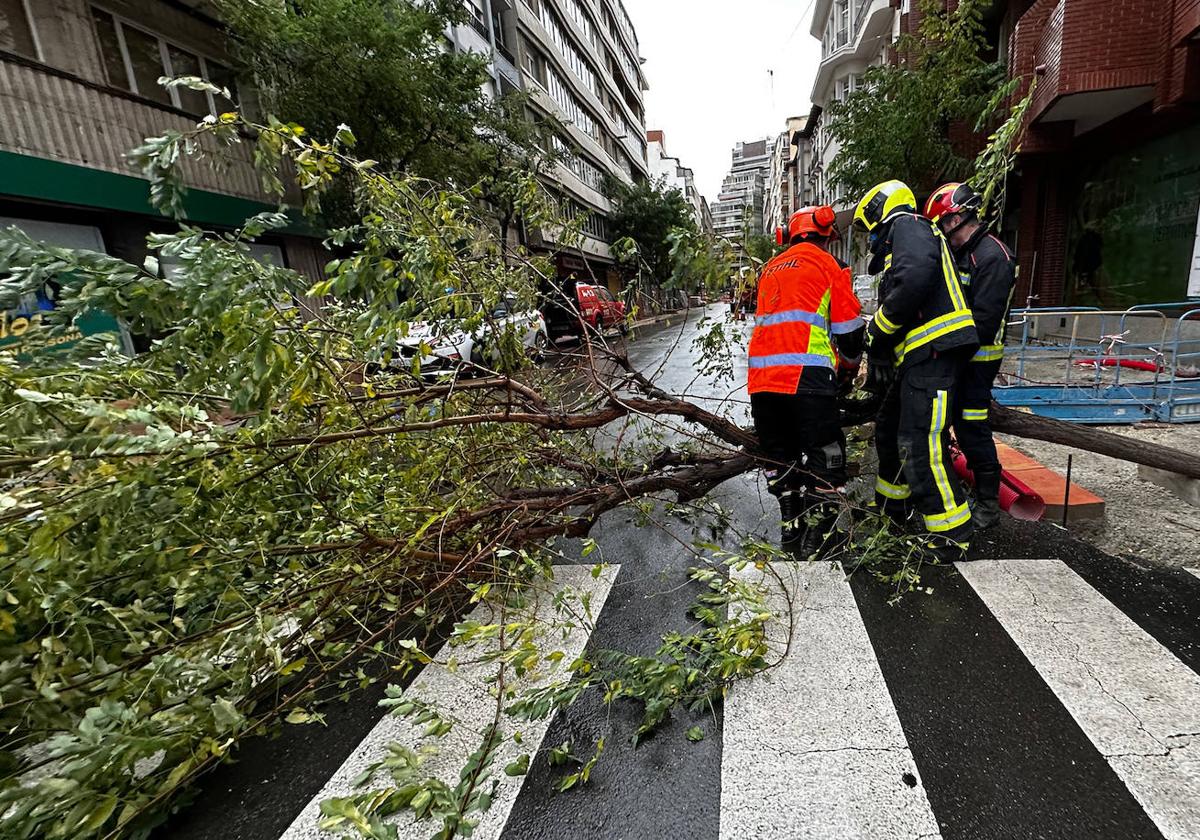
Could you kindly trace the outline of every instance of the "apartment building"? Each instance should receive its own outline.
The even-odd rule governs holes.
[[[664,131],[651,129],[647,132],[648,150],[648,163],[651,181],[665,190],[676,190],[681,194],[692,208],[693,220],[699,230],[711,232],[712,226],[706,200],[698,191],[693,170],[682,165],[679,158],[671,156],[667,153]]]
[[[724,178],[718,200],[711,206],[715,234],[728,240],[740,255],[745,235],[765,235],[763,214],[764,198],[775,140],[768,139],[737,143],[732,152],[732,162],[729,174]]]
[[[562,276],[595,276],[615,288],[619,283],[611,258],[608,218],[613,208],[601,189],[606,175],[631,183],[649,178],[643,96],[647,88],[633,24],[621,0],[513,0],[510,8],[498,11],[496,27],[517,60],[522,86],[529,94],[534,111],[555,116],[565,124],[566,135],[553,141],[566,158],[550,177],[566,208],[587,214],[584,242],[574,253],[563,253],[558,260]],[[555,230],[544,230],[534,235],[534,245],[559,248]]]
[[[812,203],[832,205],[837,212],[839,225],[844,234],[842,241],[834,246],[837,256],[855,265],[855,272],[865,272],[864,248],[855,246],[852,235],[848,233],[857,197],[846,195],[826,174],[839,148],[829,132],[829,106],[843,100],[858,87],[867,68],[887,60],[891,46],[899,34],[902,15],[909,10],[910,0],[816,0],[810,33],[822,43],[821,58],[811,97],[814,108],[811,130],[811,151],[808,169]]]
[[[804,134],[807,118],[793,116],[787,120],[787,128],[777,136],[773,148],[765,193],[763,214],[765,233],[773,236],[776,229],[784,226],[794,212],[807,204],[808,191],[805,175],[807,171],[808,149],[811,138]]]
[[[174,227],[149,206],[147,182],[130,170],[123,155],[151,134],[193,128],[200,116],[225,107],[205,93],[181,89],[168,91],[156,83],[159,76],[193,74],[237,89],[218,24],[197,0],[35,0],[0,0],[0,225],[15,225],[35,237],[62,246],[100,250],[141,265],[146,256],[146,234]],[[247,147],[230,148],[223,168],[188,160],[183,167],[190,188],[185,207],[190,222],[218,227],[236,225],[250,215],[276,206],[262,191]],[[318,241],[298,231],[266,237],[255,247],[261,257],[319,278],[324,260]],[[0,313],[8,325],[19,322],[19,313]],[[95,324],[95,331],[112,329],[112,322]]]

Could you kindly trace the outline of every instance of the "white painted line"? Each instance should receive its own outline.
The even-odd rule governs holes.
[[[425,725],[416,726],[408,719],[385,715],[280,838],[286,840],[327,840],[335,835],[319,830],[320,804],[325,799],[387,787],[392,781],[385,771],[378,773],[369,785],[355,789],[351,782],[369,765],[386,755],[388,745],[396,742],[416,751],[425,745],[439,750],[426,759],[423,769],[454,787],[469,756],[479,747],[482,731],[496,716],[496,698],[488,691],[498,666],[477,661],[496,645],[484,645],[452,651],[464,660],[452,674],[444,664],[452,652],[445,650],[415,678],[404,697],[431,703],[445,718],[458,721],[450,733],[441,738],[423,738]],[[524,753],[535,754],[552,720],[517,723],[502,715],[501,724],[504,740],[493,765],[493,778],[499,782],[491,808],[481,816],[472,840],[495,840],[500,836],[525,777],[507,777],[502,769]],[[609,566],[594,580],[589,566],[557,566],[552,589],[538,595],[537,614],[547,628],[564,623],[554,606],[554,596],[566,589],[589,594],[592,618],[598,618],[620,566]],[[545,653],[563,651],[561,662],[541,668],[536,685],[562,675],[573,660],[583,653],[591,626],[571,628],[564,638],[560,629],[551,630],[540,641]],[[426,840],[441,827],[430,822],[416,823],[407,810],[389,821],[397,824],[401,840]],[[479,606],[470,617],[486,624],[499,620],[488,606]],[[510,677],[505,684],[519,692],[524,684]],[[523,742],[518,746],[511,736],[520,731]]]
[[[1200,569],[1188,568],[1187,567],[1186,571],[1196,576],[1196,577],[1200,578]]]
[[[783,588],[769,575],[748,569],[746,574],[770,587],[769,607],[783,618],[773,624],[772,649],[782,653],[790,606],[793,628],[791,647],[778,667],[733,687],[725,703],[720,830],[720,840],[872,840],[940,838],[940,833],[851,590],[840,569],[828,563],[774,563]]]
[[[959,569],[1168,840],[1196,840],[1200,835],[1200,678],[1059,560],[1004,560],[961,563]]]

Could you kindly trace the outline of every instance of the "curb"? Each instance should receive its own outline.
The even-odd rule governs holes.
[[[691,309],[682,309],[671,312],[665,313],[634,321],[631,326],[632,329],[637,329],[657,324],[679,318],[686,318],[689,313],[695,309],[700,309],[700,307],[694,307]]]

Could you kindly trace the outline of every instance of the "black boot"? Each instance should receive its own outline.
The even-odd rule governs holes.
[[[779,502],[782,525],[781,547],[790,548],[802,542],[806,529],[804,518],[804,506],[802,493],[795,491],[783,491],[779,498]]]
[[[922,528],[914,517],[915,511],[908,500],[896,500],[885,497],[877,492],[874,506],[877,511],[888,518],[900,533],[918,533]]]
[[[808,506],[803,517],[807,524],[804,535],[796,552],[800,559],[808,560],[825,559],[834,555],[840,547],[841,540],[836,528],[839,509],[837,505],[826,502],[818,502]]]
[[[1001,474],[999,470],[994,468],[982,468],[975,471],[975,489],[976,503],[973,513],[973,519],[976,529],[983,530],[993,528],[999,524],[1002,512],[999,501],[999,495],[1001,480]]]
[[[941,564],[948,565],[965,560],[970,546],[969,540],[960,542],[934,534],[928,534],[924,540],[924,547],[931,559]]]

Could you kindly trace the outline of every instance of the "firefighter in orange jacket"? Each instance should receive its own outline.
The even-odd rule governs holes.
[[[783,525],[781,542],[804,558],[818,553],[827,542],[837,517],[840,494],[847,482],[845,443],[836,396],[852,389],[862,354],[865,332],[860,303],[853,292],[850,271],[825,249],[837,233],[834,210],[827,206],[803,208],[790,218],[787,233],[790,247],[765,265],[759,280],[756,321],[749,348],[748,388],[756,434],[771,466],[766,470],[769,492],[778,498]]]

